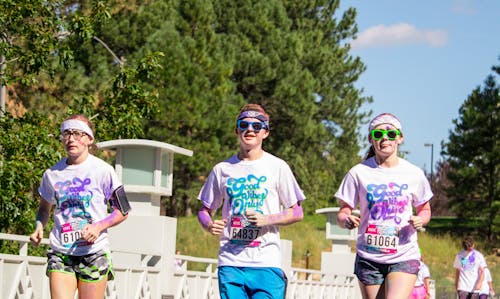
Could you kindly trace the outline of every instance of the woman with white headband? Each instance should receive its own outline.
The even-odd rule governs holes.
[[[113,274],[107,229],[124,221],[128,215],[119,209],[117,198],[124,195],[121,184],[112,166],[91,154],[88,147],[94,146],[94,136],[90,120],[84,115],[73,115],[62,123],[60,130],[61,140],[67,155],[56,164],[44,172],[40,186],[38,190],[41,197],[37,214],[35,231],[30,235],[31,242],[37,245],[42,241],[44,228],[49,220],[51,210],[53,206],[54,225],[49,237],[50,241],[50,248],[47,254],[48,260],[46,273],[50,281],[51,299],[73,299],[77,289],[79,298],[104,298],[107,280],[113,279]],[[108,213],[108,203],[112,206],[114,212]]]
[[[421,258],[417,238],[417,231],[429,222],[431,216],[430,201],[433,195],[428,181],[421,169],[398,156],[398,147],[403,141],[402,127],[398,118],[388,112],[375,117],[369,124],[369,137],[370,149],[365,160],[351,168],[344,178],[335,196],[339,199],[340,209],[337,218],[338,225],[348,229],[358,228],[358,235],[356,247],[355,273],[358,279],[363,299],[385,298],[392,299],[409,298],[416,280]],[[359,205],[361,217],[354,216],[351,211]],[[413,208],[417,210],[413,216]]]

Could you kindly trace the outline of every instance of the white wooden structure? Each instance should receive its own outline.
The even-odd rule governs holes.
[[[160,215],[160,197],[172,195],[173,167],[173,154],[193,155],[192,151],[165,143],[149,140],[121,139],[97,143],[99,148],[113,152],[115,169],[124,186],[132,207],[129,217],[126,221],[109,230],[115,276],[115,280],[108,282],[105,299],[208,299],[219,298],[217,274],[217,260],[183,255],[175,255],[177,219]],[[316,212],[327,214],[327,238],[333,240],[332,252],[323,252],[321,270],[300,269],[292,267],[292,242],[286,239],[281,242],[283,263],[282,267],[288,276],[287,299],[361,299],[357,280],[350,270],[352,254],[348,242],[352,240],[354,232],[345,232],[335,226],[333,210],[323,209]],[[28,256],[29,237],[0,233],[0,241],[17,243],[19,250],[16,254],[0,253],[0,299],[50,299],[49,283],[46,274],[46,257]],[[190,271],[188,263],[205,264],[204,271]],[[181,261],[180,270],[174,267],[176,259]],[[48,239],[42,239],[43,246],[48,246]]]

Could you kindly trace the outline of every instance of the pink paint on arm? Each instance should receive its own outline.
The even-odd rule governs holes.
[[[204,229],[208,230],[209,225],[212,221],[212,220],[209,209],[205,207],[202,207],[198,213],[198,220]]]
[[[301,206],[299,202],[293,206],[289,208],[283,210],[281,213],[269,215],[268,220],[270,225],[285,225],[294,223],[299,221],[302,220],[303,216],[303,211]]]
[[[430,221],[431,217],[431,209],[430,204],[431,203],[427,202],[426,203],[422,205],[417,207],[417,216],[421,217],[423,224],[424,225],[425,225]]]

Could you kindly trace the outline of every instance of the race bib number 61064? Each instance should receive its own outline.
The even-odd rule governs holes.
[[[365,232],[364,237],[365,245],[369,251],[379,253],[396,253],[399,242],[399,239],[397,229],[394,227],[383,226],[372,224],[370,224]]]

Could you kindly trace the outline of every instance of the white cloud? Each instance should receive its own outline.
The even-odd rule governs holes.
[[[380,25],[369,28],[359,34],[356,39],[352,41],[351,46],[355,49],[374,47],[388,47],[398,45],[427,44],[433,47],[440,47],[447,44],[447,32],[444,30],[419,30],[413,25],[405,23],[402,23],[389,26]]]
[[[452,5],[452,11],[459,14],[473,15],[477,13],[476,9],[473,7],[473,3],[469,2],[471,1],[463,0],[455,0]]]

